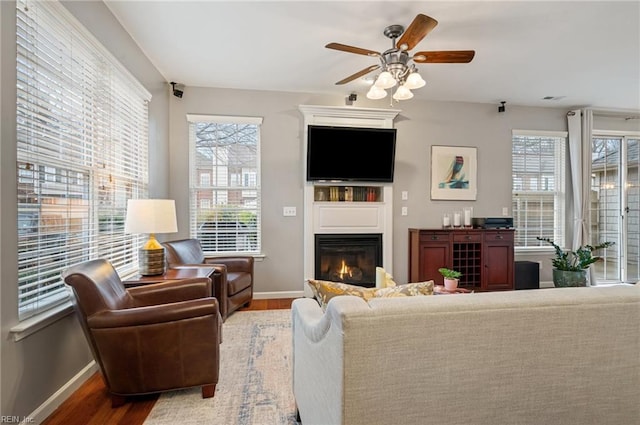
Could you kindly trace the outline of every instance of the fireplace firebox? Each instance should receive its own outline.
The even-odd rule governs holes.
[[[326,280],[351,284],[367,287],[375,287],[376,267],[382,265],[382,234],[315,234],[315,279]]]

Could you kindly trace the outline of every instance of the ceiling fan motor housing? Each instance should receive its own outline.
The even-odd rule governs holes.
[[[401,81],[409,74],[409,68],[407,64],[410,58],[408,52],[395,49],[390,49],[383,53],[381,60],[385,69],[393,75],[396,80]]]

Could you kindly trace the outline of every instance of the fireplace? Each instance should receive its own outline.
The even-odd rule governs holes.
[[[382,266],[382,234],[315,234],[315,279],[326,280],[351,284],[367,287],[374,287],[376,278],[376,266]]]
[[[314,182],[304,181],[303,185],[304,203],[303,207],[304,223],[303,233],[304,239],[303,256],[304,262],[302,279],[300,283],[305,296],[313,296],[311,289],[305,282],[309,279],[327,275],[321,272],[321,263],[317,263],[316,244],[316,235],[332,235],[342,237],[346,235],[382,235],[382,244],[373,263],[384,268],[388,273],[393,274],[393,204],[393,183],[354,182]],[[306,157],[308,125],[320,125],[377,128],[393,128],[394,120],[400,111],[391,109],[330,106],[300,105],[299,109],[304,116],[303,135],[301,142],[303,157]],[[315,196],[318,186],[379,186],[379,192],[376,201],[355,201],[323,199]],[[366,266],[360,282],[375,283],[375,267],[369,272]],[[347,267],[350,260],[345,260]],[[347,280],[353,281],[353,277]]]

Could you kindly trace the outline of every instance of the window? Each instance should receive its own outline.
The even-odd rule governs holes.
[[[637,282],[640,276],[640,178],[638,173],[640,162],[639,155],[640,135],[636,132],[594,130],[591,145],[592,162],[591,167],[590,232],[592,245],[606,241],[615,242],[612,247],[597,253],[604,259],[592,265],[598,280],[606,282]]]
[[[537,240],[537,237],[551,238],[558,246],[564,246],[565,240],[565,170],[566,132],[544,132],[514,131],[512,142],[512,205],[514,224],[516,229],[515,246],[522,248],[541,247],[547,245]]]
[[[261,251],[260,232],[260,130],[261,118],[189,115],[190,167],[190,203],[191,207],[190,222],[191,236],[200,240],[204,251],[208,253],[242,253],[257,254]]]
[[[125,235],[123,231],[127,199],[147,197],[148,92],[57,2],[31,2],[17,1],[17,166],[19,319],[23,320],[65,301],[69,296],[60,277],[61,271],[74,264],[97,257],[109,259],[121,274],[137,269],[137,250],[142,236]]]

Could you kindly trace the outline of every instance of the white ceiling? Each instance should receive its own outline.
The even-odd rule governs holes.
[[[364,96],[369,87],[361,78],[340,87],[336,82],[368,66],[379,63],[378,59],[324,48],[327,43],[336,42],[381,52],[391,47],[391,41],[381,33],[390,24],[408,25],[419,12],[440,22],[413,50],[476,50],[476,56],[470,64],[417,64],[428,85],[415,91],[415,99],[497,103],[503,99],[509,104],[564,107],[587,106],[604,109],[640,109],[640,2],[551,1],[380,1],[138,1],[104,0],[108,7],[167,80],[192,86],[339,94],[357,93]],[[563,97],[558,100],[542,100],[544,96]],[[389,98],[379,101],[385,108]]]

